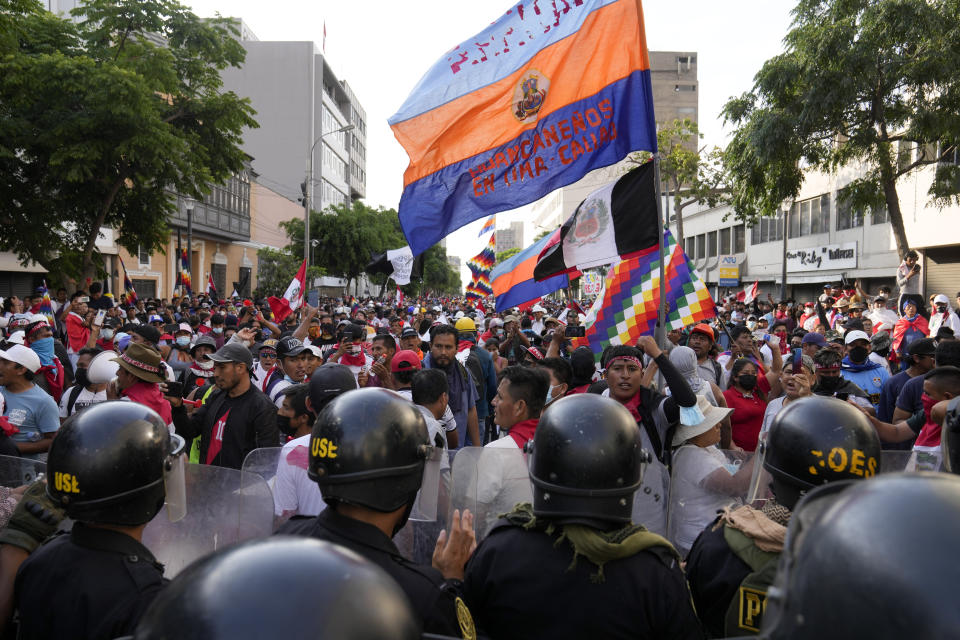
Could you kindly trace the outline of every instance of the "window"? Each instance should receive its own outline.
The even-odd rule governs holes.
[[[717,231],[712,231],[707,234],[707,253],[708,257],[716,257],[717,253]]]
[[[149,267],[150,263],[151,255],[147,248],[142,245],[139,245],[137,254],[138,256],[138,262],[140,266],[145,267]]]
[[[842,194],[838,197],[837,208],[837,222],[836,226],[837,230],[844,230],[863,226],[864,211],[853,208],[852,203],[845,199]]]
[[[135,291],[139,299],[156,298],[156,280],[140,279],[132,279],[132,283]]]
[[[224,298],[231,293],[226,291],[226,265],[213,263],[215,264],[211,264],[211,274],[218,296]]]
[[[696,259],[704,259],[706,252],[706,239],[704,234],[697,235],[697,246]]]
[[[820,220],[819,225],[820,233],[825,233],[829,232],[830,226],[830,194],[824,194],[820,196]]]
[[[766,242],[782,240],[783,226],[783,216],[782,213],[775,217],[764,217],[759,219],[751,228],[751,244],[754,245]],[[746,249],[743,245],[743,238],[745,231],[743,224],[733,228],[740,230],[733,233],[739,234],[739,249],[735,248],[735,252],[742,252]],[[736,248],[736,240],[734,244]]]
[[[757,245],[762,242],[761,237],[761,227],[758,220],[758,222],[751,226],[751,245]]]
[[[692,236],[685,238],[685,252],[688,258],[691,258],[695,256],[696,248],[696,237]]]
[[[696,56],[688,56],[677,56],[677,63],[685,65],[696,64],[697,60]]]
[[[745,226],[743,223],[732,228],[733,238],[733,253],[741,253],[745,252]]]
[[[810,202],[809,200],[800,203],[800,235],[805,236],[811,233]]]
[[[881,224],[889,222],[889,213],[887,208],[885,206],[881,207],[876,207],[872,209],[871,214],[871,220],[872,224]]]
[[[732,228],[724,228],[719,231],[719,241],[720,245],[719,252],[720,255],[727,255],[731,253],[731,236]]]
[[[696,92],[696,85],[681,84],[677,84],[675,87],[675,92]]]

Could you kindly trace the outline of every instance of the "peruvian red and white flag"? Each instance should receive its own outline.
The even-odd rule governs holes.
[[[402,291],[399,286],[396,289],[395,304],[399,306],[403,304],[404,296]]]
[[[482,300],[478,300],[475,305],[475,309],[483,315],[485,316],[487,312],[486,311],[485,307],[483,304]]]
[[[758,291],[758,281],[756,281],[751,285],[747,286],[741,291],[736,294],[737,301],[746,303],[750,303],[757,297]]]
[[[301,306],[304,302],[305,282],[306,261],[304,259],[296,275],[291,282],[282,298],[278,298],[271,296],[267,299],[274,317],[274,321],[279,323],[284,321],[290,314]]]
[[[209,296],[217,296],[218,294],[211,274],[208,273],[208,279],[206,289],[206,294]]]

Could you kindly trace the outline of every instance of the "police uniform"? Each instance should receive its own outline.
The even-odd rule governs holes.
[[[501,521],[481,543],[467,564],[464,585],[467,601],[481,631],[496,639],[567,638],[667,638],[674,639],[703,638],[704,634],[691,604],[683,573],[674,554],[666,546],[651,546],[630,557],[604,562],[601,581],[596,575],[599,567],[582,557],[574,558],[573,547],[541,531],[530,531]]]
[[[440,572],[431,567],[416,564],[403,557],[391,539],[373,525],[340,515],[334,508],[327,508],[315,518],[294,518],[283,525],[277,533],[307,536],[334,543],[352,550],[385,570],[401,587],[411,602],[416,617],[421,620],[424,632],[464,638],[470,640],[476,637],[473,621],[469,610],[460,595],[462,588],[460,581],[444,579]]]
[[[754,634],[759,631],[768,589],[775,575],[779,553],[763,551],[743,532],[721,523],[718,518],[698,537],[687,557],[686,572],[694,605],[698,614],[712,637],[721,637]]]
[[[93,527],[77,522],[71,532],[56,536],[27,558],[21,566],[15,582],[15,602],[19,620],[19,637],[35,639],[46,638],[63,638],[110,639],[132,633],[143,612],[168,582],[163,577],[163,568],[145,546],[125,534],[111,530]]]

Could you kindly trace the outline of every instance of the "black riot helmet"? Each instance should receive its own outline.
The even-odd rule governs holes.
[[[134,635],[135,640],[158,640],[170,638],[181,640],[239,640],[259,638],[355,640],[416,640],[420,635],[408,599],[386,572],[353,552],[334,544],[313,539],[279,536],[234,546],[201,559],[179,574],[157,597],[141,619]]]
[[[89,407],[69,418],[60,428],[50,447],[47,463],[47,493],[54,502],[64,508],[68,516],[79,521],[128,526],[135,526],[149,522],[165,504],[165,482],[176,465],[176,460],[184,451],[184,440],[178,436],[171,436],[163,419],[152,409],[132,402],[110,401]]]
[[[632,496],[641,484],[644,464],[649,461],[649,454],[642,448],[640,431],[629,411],[616,401],[594,394],[575,394],[552,403],[542,414],[531,445],[530,475],[533,486],[533,511],[536,516],[563,519],[583,519],[618,522],[630,522],[633,502]]]
[[[925,472],[884,474],[868,482],[840,482],[813,490],[794,509],[774,585],[768,592],[760,635],[768,640],[797,640],[811,638],[868,638],[878,640],[913,638],[954,638],[960,628],[960,610],[956,605],[955,588],[960,582],[960,564],[954,561],[960,530],[960,478],[950,474]]]
[[[946,471],[956,474],[960,474],[960,397],[951,399],[947,408],[946,415],[941,435],[941,448],[944,458],[944,467]]]
[[[428,431],[422,414],[414,405],[395,392],[380,388],[364,388],[339,395],[325,407],[318,417],[311,433],[308,476],[318,484],[325,502],[346,502],[382,512],[390,512],[412,504],[421,485],[426,460],[432,453]]]
[[[762,450],[763,466],[773,477],[773,493],[781,505],[792,509],[804,492],[816,486],[839,480],[852,480],[872,477],[880,470],[881,446],[878,435],[864,414],[846,402],[831,397],[811,396],[797,399],[778,412],[772,423]]]
[[[358,387],[356,378],[347,366],[333,363],[326,363],[314,370],[309,382],[309,397],[312,411],[318,415],[330,401],[342,393],[359,388]]]

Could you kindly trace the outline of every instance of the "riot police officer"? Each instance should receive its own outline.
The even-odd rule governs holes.
[[[381,567],[397,581],[410,601],[425,632],[472,637],[475,630],[470,612],[460,595],[463,567],[475,543],[471,515],[454,512],[449,538],[442,531],[434,558],[434,567],[420,566],[403,557],[392,539],[407,521],[421,485],[427,458],[432,456],[432,448],[425,422],[418,408],[394,392],[380,388],[366,388],[343,393],[328,404],[319,415],[311,434],[308,474],[318,485],[327,507],[315,518],[289,521],[278,532],[310,536],[345,546]]]
[[[798,640],[812,638],[869,638],[873,640],[901,640],[905,638],[956,638],[960,627],[960,611],[956,606],[955,586],[960,583],[960,565],[954,560],[960,531],[960,478],[946,473],[886,474],[869,482],[840,482],[812,491],[799,503],[790,524],[774,587],[769,590],[761,635],[769,640]]]
[[[677,552],[666,539],[630,522],[634,495],[641,485],[644,465],[650,456],[642,447],[641,432],[628,410],[616,401],[593,394],[578,394],[557,400],[543,413],[533,440],[529,473],[533,488],[533,504],[520,504],[491,530],[468,563],[464,585],[468,603],[475,613],[480,630],[494,638],[704,638],[704,633],[693,609]]]
[[[687,557],[686,570],[695,607],[712,637],[756,634],[759,630],[768,589],[773,580],[793,508],[805,493],[816,486],[839,480],[854,480],[872,477],[879,469],[881,454],[879,438],[864,414],[848,403],[832,398],[813,396],[795,400],[778,413],[758,451],[763,469],[770,474],[773,499],[767,500],[760,509],[744,506],[724,513],[700,534]]]
[[[164,420],[154,411],[137,403],[113,401],[95,405],[65,421],[49,451],[47,494],[53,503],[62,507],[75,522],[71,531],[51,538],[24,561],[17,576],[15,586],[15,605],[19,614],[20,638],[112,638],[132,632],[142,613],[165,584],[162,567],[141,541],[142,531],[164,505],[166,495],[182,497],[180,491],[172,488],[176,483],[182,491],[184,439],[170,434]]]
[[[406,598],[395,582],[380,568],[345,548],[323,541],[286,537],[275,537],[268,540],[244,543],[213,554],[195,563],[178,575],[146,612],[136,630],[135,640],[158,640],[172,638],[183,640],[241,640],[259,638],[281,638],[285,640],[364,640],[375,638],[386,640],[415,640],[420,637],[418,626]]]

